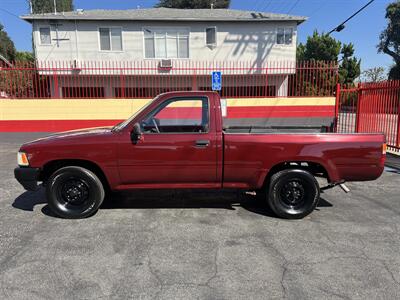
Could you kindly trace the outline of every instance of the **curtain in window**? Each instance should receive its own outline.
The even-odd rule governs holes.
[[[179,57],[178,54],[178,45],[177,32],[167,32],[166,36],[167,38],[167,57],[170,58],[175,58]]]
[[[148,58],[154,58],[155,56],[155,47],[154,34],[152,31],[145,29],[144,32],[145,51],[145,57]]]
[[[101,28],[99,29],[100,33],[100,46],[101,50],[111,50],[110,40],[109,33],[109,29],[107,28]]]
[[[209,45],[215,45],[216,43],[216,28],[214,27],[208,27],[210,28],[206,28],[206,44]]]
[[[122,51],[122,36],[121,29],[119,28],[111,28],[111,46],[113,51]]]
[[[179,53],[178,57],[181,58],[189,58],[189,36],[184,34],[179,34]]]
[[[166,33],[159,33],[155,32],[155,57],[158,58],[165,58],[166,56]]]
[[[40,40],[41,44],[51,44],[50,28],[40,28]]]
[[[277,44],[283,44],[285,43],[284,28],[278,28],[277,35]]]
[[[294,30],[290,28],[286,28],[285,31],[285,44],[289,44],[288,45],[292,44],[293,31]]]

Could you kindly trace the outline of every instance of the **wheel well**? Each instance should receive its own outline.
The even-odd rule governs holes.
[[[77,166],[85,168],[91,171],[96,174],[102,183],[105,188],[109,189],[109,184],[107,179],[103,171],[97,164],[90,161],[85,160],[67,159],[65,160],[59,160],[51,161],[45,164],[42,169],[39,180],[45,182],[46,182],[51,175],[57,170],[63,167],[72,166]]]
[[[269,184],[271,176],[278,172],[282,170],[289,169],[300,169],[305,170],[317,177],[321,177],[326,178],[329,182],[329,175],[325,168],[320,164],[319,163],[304,161],[291,161],[287,162],[283,162],[276,165],[271,168],[267,174],[267,175],[264,181],[263,187],[265,187]]]

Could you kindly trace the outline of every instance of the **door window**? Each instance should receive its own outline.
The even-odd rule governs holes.
[[[164,102],[147,116],[141,123],[142,131],[145,133],[204,133],[208,132],[209,126],[209,106],[207,98],[174,98]]]

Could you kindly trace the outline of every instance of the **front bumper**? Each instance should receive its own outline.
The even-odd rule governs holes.
[[[38,189],[38,179],[40,170],[39,168],[23,167],[18,167],[14,169],[14,175],[16,179],[25,189],[30,191],[34,191]]]

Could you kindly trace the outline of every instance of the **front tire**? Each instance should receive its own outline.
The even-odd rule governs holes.
[[[271,177],[268,198],[268,203],[270,207],[277,216],[287,219],[299,219],[303,218],[309,214],[314,210],[318,203],[320,195],[320,191],[318,183],[314,176],[307,171],[299,169],[286,169],[276,173]]]
[[[46,186],[46,192],[49,208],[58,216],[64,218],[76,219],[88,217],[96,213],[103,201],[105,196],[104,188],[99,178],[90,170],[76,166],[70,166],[61,168],[54,172],[50,177]]]

